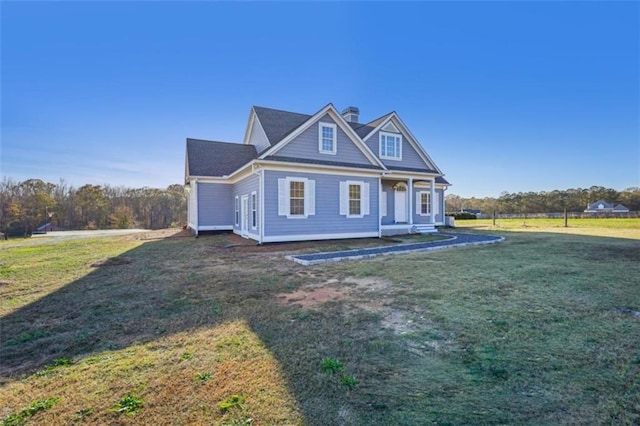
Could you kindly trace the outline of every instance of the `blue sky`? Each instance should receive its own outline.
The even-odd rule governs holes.
[[[33,177],[55,182],[61,178],[78,187],[84,183],[160,187],[183,182],[185,137],[242,142],[251,104],[312,114],[330,102],[340,110],[350,105],[360,107],[362,121],[369,121],[395,109],[453,184],[448,192],[464,196],[498,196],[501,192],[540,191],[597,185],[619,189],[640,185],[640,3],[634,2],[479,2],[373,3],[65,2],[1,2],[1,174],[18,181]]]

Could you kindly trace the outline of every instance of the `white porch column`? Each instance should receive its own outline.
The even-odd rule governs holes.
[[[381,230],[382,224],[382,200],[383,186],[381,177],[378,177],[378,214],[379,218],[378,223],[378,235],[380,239],[382,236],[382,228]]]
[[[409,178],[408,199],[408,210],[409,224],[413,224],[413,178]]]
[[[430,183],[430,198],[431,202],[430,221],[431,224],[435,224],[435,193],[435,178],[431,178]]]

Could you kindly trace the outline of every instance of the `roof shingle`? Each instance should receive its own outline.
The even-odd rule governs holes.
[[[192,176],[210,176],[221,177],[232,173],[258,156],[254,145],[247,145],[235,143],[212,141],[187,138],[187,151],[188,173]]]
[[[311,117],[311,115],[296,113],[285,111],[262,107],[254,106],[254,110],[267,137],[271,146],[273,146],[280,141],[287,135],[297,128]]]

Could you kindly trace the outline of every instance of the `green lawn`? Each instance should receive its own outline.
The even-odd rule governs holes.
[[[226,248],[231,237],[220,236],[146,241],[120,237],[0,247],[0,287],[2,338],[0,345],[0,416],[8,424],[67,424],[80,422],[122,424],[223,424],[398,425],[447,424],[637,424],[640,420],[640,316],[640,237],[636,237],[636,224],[592,227],[592,235],[550,232],[549,225],[501,228],[475,221],[475,227],[504,235],[507,241],[496,245],[304,267],[282,259],[292,246],[266,246],[252,249]]]
[[[571,234],[612,237],[640,239],[640,218],[569,218],[565,228],[563,218],[546,218],[526,219],[521,218],[517,219],[497,219],[494,227],[492,219],[462,220],[456,220],[456,228],[500,231],[503,230],[527,232],[547,232]]]

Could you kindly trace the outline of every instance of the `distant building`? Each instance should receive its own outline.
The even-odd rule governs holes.
[[[481,210],[477,209],[461,209],[460,212],[463,213],[467,213],[479,216],[482,214]]]
[[[605,213],[624,213],[629,212],[628,208],[621,204],[614,206],[614,205],[603,200],[599,200],[595,202],[587,205],[587,209],[583,212],[592,213],[596,213],[600,212]]]

